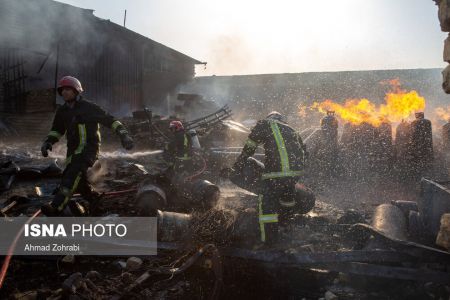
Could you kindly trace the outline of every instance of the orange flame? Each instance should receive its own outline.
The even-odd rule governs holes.
[[[393,79],[385,80],[380,82],[381,85],[386,85],[390,86],[391,91],[399,92],[404,90],[401,89],[401,83],[399,78],[395,78]]]
[[[311,107],[322,113],[326,113],[326,111],[334,111],[344,122],[348,122],[357,125],[364,123],[368,123],[376,127],[380,126],[384,122],[398,122],[409,117],[414,113],[425,109],[425,98],[420,96],[417,92],[413,90],[408,92],[400,89],[400,84],[398,79],[382,82],[382,84],[389,84],[392,90],[386,94],[384,99],[386,103],[378,105],[372,102],[368,99],[346,99],[343,104],[340,104],[328,99],[321,102],[315,102]]]
[[[444,121],[447,122],[450,120],[450,106],[445,108],[443,107],[439,107],[435,109],[435,113],[436,115],[439,119]]]
[[[303,118],[307,116],[307,112],[308,106],[307,106],[303,104],[299,104],[298,107],[298,115]]]

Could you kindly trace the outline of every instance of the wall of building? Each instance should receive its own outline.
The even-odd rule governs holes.
[[[183,54],[111,22],[95,17],[92,10],[83,9],[49,0],[32,1],[24,0],[0,0],[0,75],[0,82],[3,92],[0,97],[0,111],[13,112],[26,112],[29,106],[23,103],[27,99],[26,94],[31,91],[52,89],[55,85],[55,79],[65,75],[72,75],[80,79],[85,89],[85,96],[103,106],[114,114],[123,115],[147,105],[158,105],[180,84],[191,80],[194,76],[195,60]],[[41,110],[53,110],[55,105],[51,105]],[[5,94],[5,87],[12,91]],[[21,91],[20,97],[15,95]],[[14,63],[9,57],[14,57]]]

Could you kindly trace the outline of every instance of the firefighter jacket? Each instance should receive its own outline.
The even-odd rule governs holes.
[[[172,138],[165,148],[164,155],[164,160],[170,164],[175,164],[173,163],[191,160],[192,156],[192,143],[191,138],[186,132],[182,130],[182,131],[175,132]]]
[[[253,155],[258,145],[263,145],[265,152],[265,170],[262,179],[267,179],[287,177],[295,177],[300,176],[304,167],[304,160],[306,152],[306,148],[299,134],[292,128],[286,124],[275,120],[266,119],[258,122],[249,135],[241,154],[238,159],[238,163]]]
[[[81,155],[91,166],[97,158],[101,139],[100,130],[99,132],[100,125],[113,129],[117,134],[122,135],[127,134],[125,127],[111,115],[106,112],[99,106],[79,96],[75,102],[72,108],[66,103],[57,109],[53,122],[51,130],[48,135],[46,141],[52,144],[56,143],[63,135],[66,135],[67,143],[67,157],[66,164],[69,164],[74,155]]]

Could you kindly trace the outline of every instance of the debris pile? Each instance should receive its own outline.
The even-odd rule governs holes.
[[[315,136],[304,140],[313,144],[329,143],[329,149],[317,146],[321,151],[310,153],[310,169],[315,158],[322,174],[311,172],[304,178],[305,185],[296,184],[294,196],[297,204],[280,226],[280,240],[270,247],[260,242],[257,195],[264,164],[250,157],[240,175],[230,168],[224,169],[210,163],[213,156],[222,157],[223,166],[229,167],[230,160],[223,157],[233,152],[240,153],[241,148],[206,148],[206,168],[195,176],[183,174],[169,174],[160,151],[145,151],[128,154],[117,152],[101,152],[100,161],[89,170],[91,180],[103,195],[95,214],[101,216],[156,216],[158,221],[158,255],[138,257],[107,257],[75,256],[36,258],[14,257],[1,294],[10,297],[46,297],[50,299],[91,299],[196,298],[303,297],[307,299],[364,299],[389,297],[394,294],[400,297],[439,295],[448,295],[450,254],[437,248],[435,243],[439,230],[438,244],[445,247],[448,224],[440,216],[450,210],[448,193],[441,183],[422,179],[422,194],[412,190],[416,183],[389,176],[378,181],[370,177],[369,173],[385,174],[395,158],[386,154],[402,144],[392,139],[390,125],[374,127],[364,123],[346,128],[339,144],[337,118],[329,112],[321,124],[319,140]],[[2,176],[15,178],[1,195],[5,199],[2,212],[5,216],[32,215],[41,204],[50,200],[61,171],[56,161],[37,159],[33,151],[21,152],[8,148],[3,154]],[[363,171],[360,163],[356,166],[336,164],[333,151],[353,162],[370,158],[370,165]],[[31,269],[45,270],[45,275],[37,276],[30,282]],[[246,287],[257,282],[262,287],[259,291],[250,293]],[[416,200],[404,196],[402,188],[419,195]],[[374,193],[370,197],[362,196],[365,189]],[[361,172],[367,182],[353,172]],[[387,180],[392,186],[392,192],[387,189]],[[71,201],[81,201],[76,194]],[[383,163],[385,169],[375,169]],[[373,184],[365,188],[364,182]],[[341,179],[339,173],[348,175]],[[314,194],[306,185],[314,188]]]

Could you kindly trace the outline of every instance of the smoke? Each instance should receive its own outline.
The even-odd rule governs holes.
[[[1,0],[0,7],[0,57],[9,57],[9,64],[23,64],[25,78],[25,92],[33,90],[45,90],[54,88],[55,79],[67,75],[75,76],[81,81],[85,91],[83,96],[108,108],[121,116],[128,115],[131,108],[130,102],[135,103],[140,92],[138,88],[138,73],[135,68],[141,49],[132,44],[117,24],[96,17],[92,10],[84,9],[50,0],[35,1],[23,0]],[[62,99],[58,98],[57,103],[63,103]]]
[[[125,117],[130,116],[130,113],[133,109],[130,104],[126,102],[122,102],[119,106],[115,107],[114,112],[114,116],[118,118],[122,118]]]
[[[102,53],[106,36],[99,31],[98,22],[93,22],[94,18],[92,11],[76,8],[72,6],[49,0],[40,1],[12,0],[5,0],[0,3],[0,23],[2,28],[15,29],[13,30],[1,30],[0,35],[0,44],[3,49],[21,50],[17,54],[25,58],[25,65],[28,76],[32,76],[28,89],[50,88],[54,87],[54,75],[57,56],[59,56],[59,76],[71,74],[83,78],[81,72],[84,66],[96,61]],[[86,54],[81,61],[80,52]]]
[[[229,34],[225,35],[220,35],[211,41],[209,47],[209,59],[215,70],[220,70],[221,75],[228,75],[239,74],[242,69],[246,69],[254,63],[253,56],[254,58],[254,53],[244,38],[237,34]]]
[[[96,161],[93,166],[89,169],[88,168],[87,176],[89,180],[89,182],[95,185],[99,184],[101,182],[101,178],[110,172],[110,168],[109,164],[107,160],[102,160],[104,161]]]
[[[437,107],[434,112],[435,112],[437,118],[442,121],[446,122],[450,121],[450,106],[446,106],[448,107]]]

